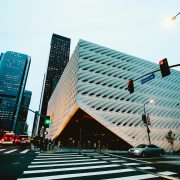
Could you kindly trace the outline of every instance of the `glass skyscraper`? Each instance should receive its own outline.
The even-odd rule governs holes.
[[[26,132],[27,131],[26,128],[26,123],[28,112],[29,107],[31,99],[32,93],[31,91],[25,90],[21,101],[21,105],[18,116],[17,128],[16,129],[16,134],[21,134]]]
[[[51,43],[51,47],[50,51],[48,64],[47,71],[44,78],[43,86],[41,95],[40,108],[40,114],[46,116],[48,102],[64,70],[69,60],[70,48],[70,42],[71,40],[69,38],[65,37],[55,34],[52,35]],[[43,124],[44,119],[40,118],[39,126],[40,128]]]
[[[29,69],[30,65],[30,57],[24,54],[8,51],[1,55],[0,64],[0,97],[1,101],[0,106],[0,125],[2,130],[11,131],[15,131],[16,129],[17,122],[18,118],[18,115],[25,87]]]

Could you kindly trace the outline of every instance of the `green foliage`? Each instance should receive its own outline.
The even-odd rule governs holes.
[[[172,147],[173,152],[174,150],[173,151],[173,146],[175,139],[175,133],[174,133],[170,130],[165,137],[167,139],[168,143],[170,143]]]

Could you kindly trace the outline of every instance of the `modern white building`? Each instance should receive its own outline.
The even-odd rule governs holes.
[[[115,135],[126,142],[131,146],[135,146],[142,143],[148,143],[147,128],[143,125],[142,116],[145,106],[145,111],[149,114],[151,126],[149,124],[151,143],[164,147],[167,151],[171,151],[171,147],[164,136],[171,130],[175,133],[176,139],[174,143],[174,150],[180,150],[180,72],[172,69],[169,76],[162,78],[160,71],[155,73],[155,78],[143,84],[142,85],[141,80],[134,81],[135,92],[130,95],[127,89],[127,83],[130,78],[134,80],[143,75],[155,70],[159,69],[159,65],[142,59],[104,47],[82,40],[80,40],[55,89],[49,101],[47,115],[50,115],[52,123],[48,131],[47,138],[57,138],[63,131],[70,121],[75,115],[78,109],[82,110],[105,128],[106,128]],[[155,103],[148,103],[153,99]]]

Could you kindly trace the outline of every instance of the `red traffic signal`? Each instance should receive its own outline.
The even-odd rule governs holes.
[[[129,80],[128,83],[128,90],[130,94],[134,92],[134,85],[133,80]]]
[[[163,77],[170,75],[170,71],[168,63],[166,58],[161,60],[160,59],[159,64],[162,76]]]

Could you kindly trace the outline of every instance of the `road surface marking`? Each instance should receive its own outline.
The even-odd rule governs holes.
[[[128,162],[124,160],[114,160],[110,162],[116,163],[123,162]]]
[[[45,161],[41,162],[43,161],[31,162],[31,164],[41,164],[54,163],[64,163],[65,162],[66,164],[67,160],[60,160],[58,161]],[[81,162],[89,160],[90,161],[96,161],[99,159],[90,159],[89,158],[85,159],[73,160],[70,160],[70,162]]]
[[[80,167],[66,168],[52,169],[40,170],[36,170],[24,171],[23,175],[24,174],[30,174],[39,173],[54,172],[69,171],[75,170],[79,170],[94,169],[104,168],[113,167],[118,167],[121,165],[114,164],[110,164],[108,165],[104,165],[90,166]]]
[[[0,151],[3,151],[7,149],[5,149],[0,149]]]
[[[56,175],[49,176],[37,177],[23,178],[17,179],[20,180],[47,180],[58,179],[73,178],[82,177],[89,176],[100,175],[111,174],[118,173],[131,172],[136,170],[130,169],[119,169],[117,170],[111,170],[101,171],[95,172],[79,173],[72,174]]]
[[[43,155],[38,155],[37,158],[41,158],[50,157],[52,158],[57,157],[61,158],[61,157],[65,158],[66,157],[73,157],[71,156],[76,157],[84,157],[84,155],[62,155],[64,156],[60,155],[62,156],[58,155],[52,155],[54,156],[50,155],[45,155],[41,156]]]
[[[176,173],[168,171],[165,171],[163,172],[158,172],[158,174],[163,175],[168,175],[166,176],[170,175],[178,174]]]
[[[15,149],[5,152],[4,153],[6,154],[11,153],[15,151],[17,151],[17,149]]]
[[[138,175],[123,177],[114,178],[104,179],[105,180],[130,180],[131,179],[136,180],[140,180],[153,178],[158,177],[158,176],[150,174],[147,174],[143,175]]]
[[[153,167],[148,166],[144,167],[136,167],[142,170],[143,170],[156,169]]]
[[[56,158],[51,157],[49,158],[39,158],[33,159],[37,161],[48,160],[62,160],[60,159],[65,160],[75,159],[84,158],[91,158],[89,157],[66,157],[68,158],[64,157],[54,157]]]
[[[118,160],[118,158],[115,158],[110,157],[106,158],[101,158],[104,160]]]
[[[57,153],[53,154],[47,153],[42,153],[42,152],[38,155],[45,155],[43,156],[48,155],[52,155],[50,156],[57,155],[63,155],[61,156],[68,155],[79,155],[79,153]]]
[[[111,155],[112,157],[116,157],[120,158],[118,157],[125,159],[136,161],[144,163],[147,163],[152,164],[152,162],[144,161],[136,159],[126,157],[112,154],[110,153],[103,153],[106,155]]]
[[[19,153],[23,154],[27,153],[29,150],[30,149],[27,149],[21,152]]]
[[[123,165],[127,166],[140,165],[139,163],[124,163]]]
[[[108,158],[108,157],[111,158],[110,156],[106,156],[98,155],[97,156],[93,155],[93,157],[98,158],[103,158],[101,157]]]
[[[67,163],[63,164],[65,163],[61,164],[55,164],[41,165],[31,165],[27,167],[30,168],[36,168],[39,167],[37,168],[41,167],[39,168],[44,167],[53,167],[57,166],[55,167],[66,166],[80,165],[84,165],[88,164],[86,165],[91,164],[97,164],[108,163],[105,161],[101,161],[95,162],[96,161],[92,162],[88,162],[74,163]]]

